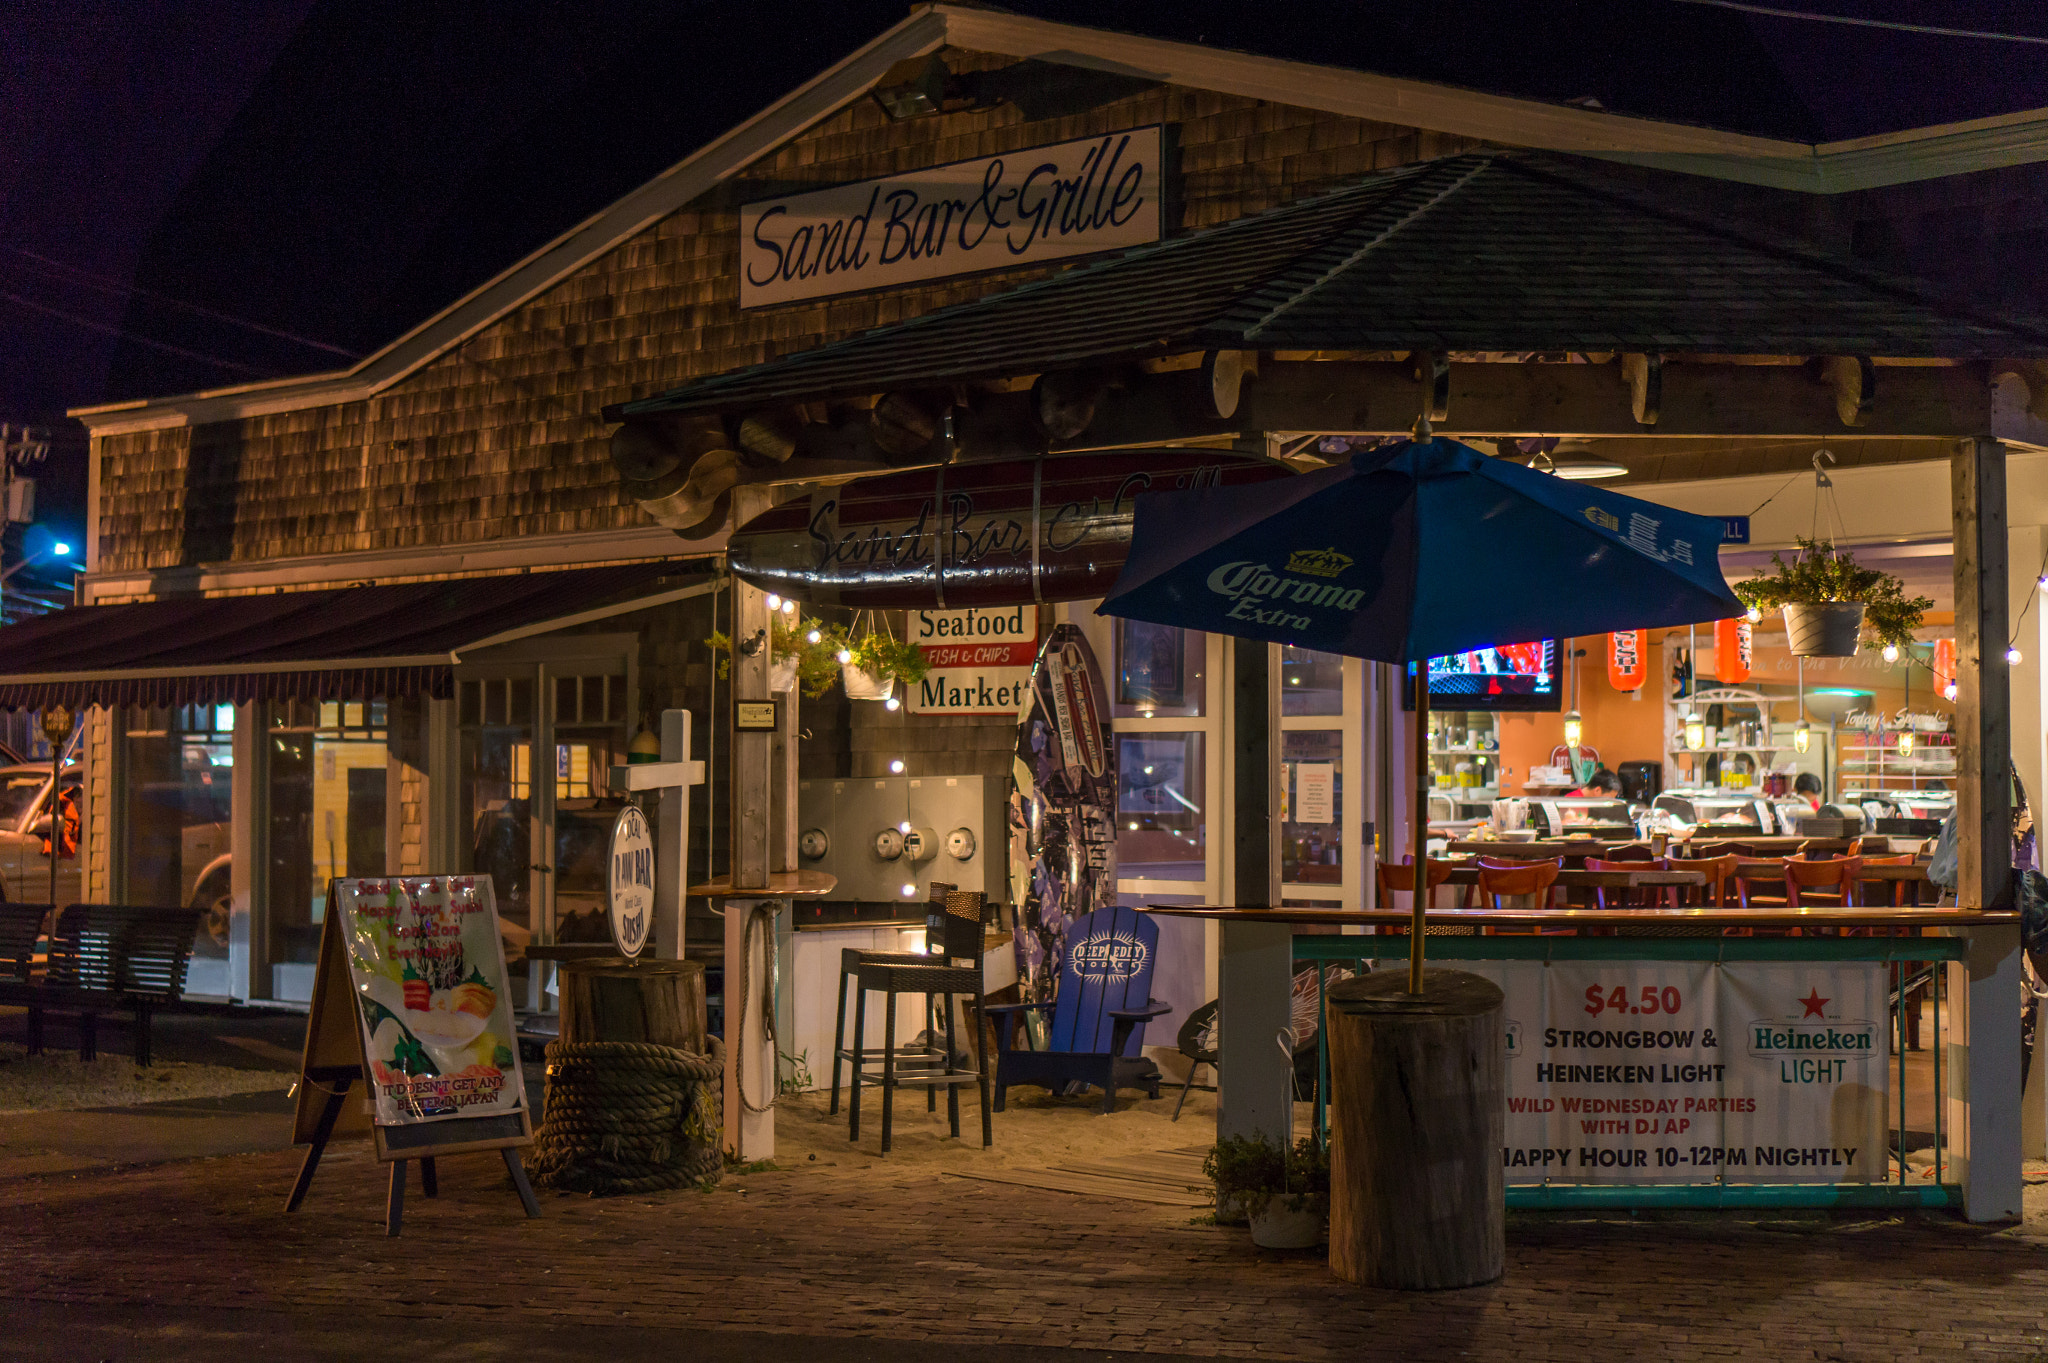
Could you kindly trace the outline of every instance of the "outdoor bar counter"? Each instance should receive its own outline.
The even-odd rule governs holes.
[[[1999,1067],[2017,1059],[2018,978],[2011,968],[2018,914],[1962,908],[1627,908],[1428,909],[1428,963],[1487,975],[1505,990],[1509,1065],[1504,1160],[1509,1206],[1970,1207],[1971,1153],[2018,1162],[2017,1102],[1967,1103],[1968,1093],[2001,1093]],[[1296,968],[1314,963],[1317,1018],[1331,968],[1406,968],[1408,911],[1156,905],[1149,913],[1221,924],[1219,1133],[1291,1130],[1291,1070],[1274,1062],[1275,1039],[1288,1027]],[[1328,1057],[1318,1025],[1317,1133],[1325,1131]],[[1992,1017],[1987,1044],[1972,1045],[1972,1007]],[[1907,1020],[1922,998],[1929,1004],[1927,1036]]]

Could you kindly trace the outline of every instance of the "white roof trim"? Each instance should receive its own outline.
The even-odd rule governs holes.
[[[893,63],[950,45],[1019,58],[1035,57],[1139,74],[1175,84],[1532,148],[1581,154],[1730,180],[1817,193],[1833,193],[2048,159],[2048,109],[1817,146],[1058,23],[991,11],[938,4],[923,7],[851,55],[351,368],[164,398],[72,410],[97,436],[196,425],[368,399],[463,343],[487,326],[869,91]]]

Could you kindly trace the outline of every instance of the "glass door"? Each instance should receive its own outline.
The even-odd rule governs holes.
[[[1294,647],[1281,647],[1277,681],[1281,705],[1278,786],[1280,808],[1282,897],[1285,904],[1324,907],[1361,906],[1368,861],[1360,847],[1356,789],[1347,805],[1347,776],[1363,771],[1363,664],[1356,660]]]

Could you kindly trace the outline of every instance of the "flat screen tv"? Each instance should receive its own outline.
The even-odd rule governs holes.
[[[1486,647],[1430,660],[1430,703],[1433,710],[1554,711],[1561,709],[1560,647],[1556,638],[1534,642]],[[1403,709],[1412,710],[1414,663],[1408,667],[1409,685],[1403,687]]]

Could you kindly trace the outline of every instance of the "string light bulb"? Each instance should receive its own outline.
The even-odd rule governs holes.
[[[1795,727],[1793,737],[1793,747],[1796,752],[1803,754],[1809,751],[1812,733],[1810,723],[1802,718]]]
[[[814,645],[820,643],[822,639],[821,631],[814,629],[808,632],[806,636],[807,642]]]
[[[1894,663],[1899,659],[1899,647],[1893,643],[1886,643],[1881,650],[1881,656],[1887,664]]]
[[[853,660],[853,655],[848,649],[839,649],[835,655],[836,662],[843,666],[850,665]]]
[[[783,599],[777,594],[772,593],[767,596],[766,601],[767,609],[773,612],[782,609]]]
[[[1566,714],[1563,719],[1564,744],[1569,748],[1576,748],[1580,746],[1583,733],[1583,725],[1580,713],[1575,710]]]
[[[890,771],[894,774],[902,774],[905,770],[905,763],[903,759],[899,758],[892,760],[890,764]]]
[[[1695,711],[1688,711],[1683,720],[1684,741],[1688,749],[1696,751],[1702,749],[1705,743],[1705,726],[1703,717]]]
[[[2005,660],[2009,666],[2018,666],[2022,660],[2021,650],[2016,646],[2012,646],[2006,651]]]
[[[782,604],[782,612],[788,615],[794,615],[797,611],[798,607],[798,603],[790,599],[785,599]]]
[[[901,703],[893,694],[885,699],[885,709],[892,712],[901,708]]]
[[[1944,698],[1951,702],[1955,701],[1958,693],[1958,686],[1956,682],[1952,681],[1944,685],[1943,692]]]
[[[1749,606],[1745,614],[1750,623],[1755,624],[1761,622],[1762,618],[1762,612],[1760,608],[1755,606]]]

